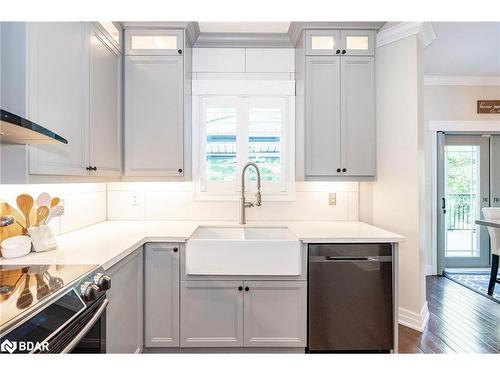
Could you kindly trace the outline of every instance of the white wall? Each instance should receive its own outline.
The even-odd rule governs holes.
[[[377,49],[376,80],[377,143],[377,181],[372,184],[372,211],[362,208],[363,216],[372,217],[373,224],[402,235],[407,239],[400,247],[399,274],[399,303],[402,322],[415,328],[424,323],[426,316],[425,283],[423,268],[423,231],[422,227],[424,194],[423,183],[424,154],[423,139],[422,96],[423,75],[422,70],[422,49],[417,36],[411,36]],[[369,191],[361,205],[369,202]],[[365,193],[368,185],[363,187]]]
[[[115,220],[239,220],[239,200],[227,201],[193,201],[193,184],[189,182],[175,183],[152,182],[150,183],[109,183],[107,196],[108,200],[108,219]],[[262,206],[247,209],[247,220],[309,220],[314,221],[337,220],[358,220],[358,182],[302,182],[296,184],[296,201],[280,201],[266,202],[264,193]],[[333,206],[328,204],[328,192],[336,192],[337,204]],[[252,200],[252,194],[248,193],[248,198]]]
[[[64,206],[64,215],[59,219],[52,220],[51,226],[55,234],[61,234],[106,220],[106,183],[73,183],[71,184],[4,184],[0,185],[0,200],[5,200],[13,207],[17,208],[16,198],[19,194],[26,193],[32,195],[35,201],[41,192],[48,192],[52,197],[56,196],[60,197]]]

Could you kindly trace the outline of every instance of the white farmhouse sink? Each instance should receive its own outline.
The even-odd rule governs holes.
[[[292,276],[301,274],[301,261],[300,241],[285,227],[244,227],[200,226],[186,242],[186,273],[193,275],[247,275]]]

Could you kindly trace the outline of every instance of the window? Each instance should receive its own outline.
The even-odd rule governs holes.
[[[369,37],[367,36],[346,36],[346,48],[349,50],[368,50],[369,48]]]
[[[172,35],[131,35],[131,49],[138,50],[160,50],[177,49],[177,37]]]
[[[312,49],[315,50],[333,50],[335,42],[334,36],[313,36],[311,37]]]
[[[289,197],[294,177],[294,165],[290,161],[293,156],[293,125],[291,117],[293,110],[293,96],[199,96],[198,111],[194,118],[198,118],[193,144],[195,165],[194,169],[197,198],[208,199],[237,199],[240,188],[242,167],[249,161],[255,162],[260,168],[262,190],[264,198]],[[256,181],[256,171],[252,168],[248,168],[246,175],[247,181]],[[255,183],[247,183],[248,191],[255,191]]]

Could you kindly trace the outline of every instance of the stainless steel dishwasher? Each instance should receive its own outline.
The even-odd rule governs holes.
[[[393,337],[393,261],[391,244],[309,244],[308,294],[308,352],[346,351],[386,352],[394,348]]]

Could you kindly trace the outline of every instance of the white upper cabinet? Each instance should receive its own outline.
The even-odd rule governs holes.
[[[127,30],[125,33],[125,54],[128,55],[182,55],[184,46],[183,35],[183,30]]]
[[[374,56],[375,52],[374,48],[375,38],[375,31],[371,30],[342,30],[341,33],[342,49],[341,54],[349,55],[353,55]]]
[[[183,157],[184,153],[183,140],[183,102],[184,98],[183,79],[183,56],[126,56],[125,63],[125,172],[126,176],[183,176]]]
[[[355,55],[374,56],[375,31],[371,30],[307,30],[305,33],[306,55]]]
[[[68,145],[30,145],[30,174],[87,175],[88,157],[88,138],[87,87],[86,75],[87,76],[86,50],[87,24],[75,22],[27,23],[27,31],[29,43],[27,47],[27,60],[28,80],[27,85],[28,107],[27,115],[29,119],[46,127],[68,140]]]
[[[340,31],[336,30],[306,30],[305,35],[306,55],[333,55],[341,53],[341,40]]]
[[[89,116],[90,158],[89,163],[92,168],[93,175],[119,175],[121,171],[121,83],[121,54],[115,46],[94,23],[90,28],[89,61]]]

